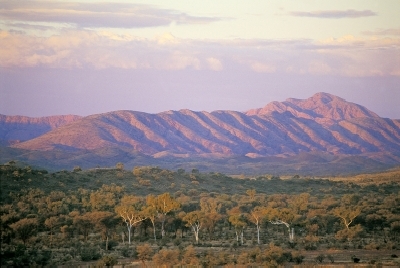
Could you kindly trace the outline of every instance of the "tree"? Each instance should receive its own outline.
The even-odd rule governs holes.
[[[54,232],[54,228],[58,226],[60,224],[59,220],[59,216],[52,216],[48,218],[47,218],[44,223],[46,227],[50,229],[50,239],[52,242],[52,237]]]
[[[199,241],[199,232],[202,226],[203,221],[204,217],[204,213],[201,211],[193,211],[191,212],[190,212],[183,217],[183,220],[188,223],[187,224],[186,226],[191,227],[194,233],[196,242],[198,245]]]
[[[115,214],[111,212],[105,211],[95,211],[86,214],[88,218],[93,224],[95,228],[101,230],[102,236],[106,241],[106,250],[108,250],[108,246],[109,230],[110,229],[116,224],[116,221]]]
[[[18,235],[19,237],[23,242],[25,246],[27,241],[31,236],[33,236],[35,232],[38,225],[37,219],[35,218],[24,218],[10,225],[10,226]]]
[[[256,190],[254,189],[248,189],[246,192],[246,194],[251,198],[249,199],[253,201],[255,197],[256,193]]]
[[[248,219],[253,223],[256,225],[257,233],[257,243],[260,244],[260,234],[261,224],[263,219],[266,215],[266,209],[263,207],[258,206],[254,208],[253,208],[248,215]]]
[[[220,211],[222,204],[217,201],[217,199],[213,198],[202,198],[200,202],[201,211],[204,213],[204,227],[209,231],[210,239],[211,239],[216,224],[222,217],[220,213]]]
[[[361,209],[358,207],[350,207],[340,206],[342,207],[338,207],[332,210],[332,214],[340,218],[343,224],[345,225],[346,229],[349,229],[349,226],[357,216],[361,213]]]
[[[73,219],[73,224],[81,230],[83,234],[85,241],[87,241],[89,232],[94,226],[94,224],[90,216],[90,212],[89,212],[82,215],[76,215]]]
[[[121,201],[121,205],[120,205],[115,208],[116,213],[122,218],[127,227],[128,233],[128,239],[130,245],[131,243],[131,230],[134,225],[146,219],[146,218],[143,213],[140,209],[140,204],[137,202],[139,201],[137,197],[133,196],[124,196]]]
[[[338,231],[335,236],[336,239],[343,241],[348,240],[346,241],[351,241],[356,237],[360,235],[363,231],[363,230],[362,226],[358,224],[359,225],[352,226],[352,227],[341,230]]]
[[[92,208],[92,209],[102,211],[112,211],[115,206],[120,198],[122,197],[124,191],[124,187],[118,186],[114,184],[110,184],[112,185],[102,185],[102,187],[96,191],[92,192],[90,195],[90,204]]]
[[[241,212],[239,207],[235,207],[228,211],[229,219],[228,217],[229,222],[233,225],[235,229],[236,237],[237,242],[239,242],[239,234],[241,238],[241,244],[243,244],[244,243],[243,238],[244,233],[244,229],[246,225],[246,223],[244,220],[243,213]]]
[[[308,202],[309,204],[310,194],[308,193],[300,193],[302,194],[293,197],[290,201],[290,206],[294,211],[295,213],[299,214],[307,210]]]
[[[158,218],[162,219],[161,220],[162,226],[161,224],[162,237],[166,236],[165,235],[165,225],[166,215],[170,212],[179,208],[180,204],[172,197],[171,197],[169,193],[164,193],[156,197],[152,195],[148,195],[146,199],[146,201],[147,205],[152,207],[156,210],[158,214]]]
[[[122,162],[118,162],[116,165],[116,169],[121,170],[125,169],[124,168],[124,164]]]
[[[143,211],[145,217],[149,219],[151,221],[153,228],[153,233],[154,239],[156,242],[156,235],[155,222],[158,214],[156,208],[152,206],[147,206]]]
[[[270,210],[271,215],[275,218],[275,220],[271,220],[270,223],[276,225],[284,225],[288,228],[289,241],[291,244],[294,240],[294,229],[291,225],[296,217],[296,216],[295,212],[291,209],[287,208],[283,208],[281,209],[274,209]]]

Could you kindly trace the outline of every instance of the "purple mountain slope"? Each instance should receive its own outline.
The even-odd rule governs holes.
[[[232,111],[196,112],[188,110],[170,111],[154,114],[131,111],[117,111],[74,119],[39,136],[31,139],[28,134],[18,139],[20,132],[12,132],[7,120],[2,119],[0,135],[3,139],[26,140],[15,144],[11,147],[23,149],[44,151],[51,150],[97,150],[101,148],[124,148],[156,157],[212,154],[216,156],[243,155],[251,157],[295,155],[304,152],[323,152],[331,154],[373,155],[377,158],[383,155],[390,155],[394,161],[400,161],[400,120],[381,118],[375,113],[360,105],[348,102],[341,98],[325,93],[318,93],[305,100],[289,99],[283,102],[272,102],[263,108],[251,110],[244,113]]]

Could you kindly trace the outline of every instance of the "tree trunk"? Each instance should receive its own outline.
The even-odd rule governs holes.
[[[154,224],[153,226],[153,231],[154,239],[156,242],[156,232]]]
[[[128,234],[128,243],[131,244],[131,226],[127,224]]]
[[[294,228],[288,228],[289,234],[289,238],[290,242],[293,242],[294,240]]]
[[[200,243],[199,242],[199,229],[197,229],[194,225],[192,228],[195,236],[196,244]]]
[[[165,236],[165,232],[164,228],[165,218],[162,222],[162,238]]]

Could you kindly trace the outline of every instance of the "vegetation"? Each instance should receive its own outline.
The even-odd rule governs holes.
[[[1,187],[1,266],[57,265],[76,265],[81,261],[108,266],[135,261],[144,266],[181,264],[203,267],[221,266],[233,264],[245,264],[275,266],[308,262],[319,263],[332,263],[338,261],[380,263],[385,255],[386,261],[399,265],[397,256],[400,249],[400,184],[396,181],[382,180],[382,175],[370,175],[369,179],[379,178],[380,184],[365,183],[364,178],[355,180],[306,178],[298,176],[282,179],[276,176],[261,176],[253,178],[233,178],[220,173],[202,173],[195,169],[188,172],[182,169],[175,171],[166,170],[155,167],[135,167],[131,172],[123,169],[123,164],[119,163],[115,169],[102,169],[63,171],[53,173],[28,167],[20,168],[14,165],[5,165],[0,169]]]

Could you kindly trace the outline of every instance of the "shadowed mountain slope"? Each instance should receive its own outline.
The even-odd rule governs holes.
[[[65,151],[92,150],[103,148],[123,148],[140,153],[157,157],[213,154],[214,155],[246,155],[250,157],[297,155],[302,152],[323,152],[333,154],[349,154],[353,155],[370,154],[388,154],[398,161],[400,154],[400,121],[382,118],[366,108],[327,93],[318,93],[305,100],[289,99],[283,102],[273,102],[261,109],[256,109],[243,113],[232,111],[196,112],[188,110],[170,111],[154,114],[131,111],[118,111],[88,116],[56,128],[37,138],[13,145],[14,148],[43,151],[56,149]]]
[[[9,116],[0,114],[0,144],[9,145],[23,141],[29,140],[40,136],[54,129],[77,120],[81,118],[80,116],[72,115],[51,116],[45,117],[35,118],[23,116]]]

